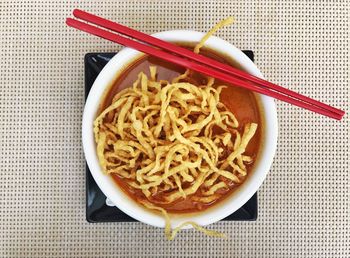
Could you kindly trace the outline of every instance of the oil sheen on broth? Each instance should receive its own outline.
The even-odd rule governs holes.
[[[100,108],[100,112],[110,105],[114,96],[118,91],[131,86],[141,71],[149,76],[149,67],[153,65],[157,66],[157,80],[170,80],[185,72],[184,68],[150,56],[146,56],[137,60],[125,70],[122,74],[110,88],[105,96]],[[220,99],[235,116],[239,122],[240,126],[238,129],[242,134],[244,124],[253,122],[261,125],[260,117],[257,102],[253,93],[247,90],[237,87],[227,87],[221,92]],[[217,193],[221,194],[222,197],[211,203],[206,204],[192,201],[188,198],[184,200],[180,199],[170,204],[156,204],[171,213],[184,213],[200,211],[204,210],[222,200],[233,192],[239,186],[232,184],[228,184],[228,189],[219,189]],[[136,201],[145,199],[143,193],[139,190],[132,188],[117,174],[111,174],[111,176],[118,186],[122,188],[130,197]],[[251,140],[246,149],[245,153],[250,156],[255,160],[260,146],[260,133],[261,129],[259,125],[257,132]],[[192,72],[190,77],[191,83],[197,85],[206,84],[206,78],[200,74]],[[202,54],[218,60],[224,63],[228,63],[225,59],[208,51],[201,51]],[[214,86],[221,85],[226,85],[228,84],[216,79]],[[247,165],[248,175],[254,163]],[[245,179],[246,177],[241,178]]]

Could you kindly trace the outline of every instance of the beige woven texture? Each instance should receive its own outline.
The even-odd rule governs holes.
[[[168,256],[201,257],[350,257],[349,160],[349,1],[129,1],[20,1],[0,0],[0,117],[0,143],[0,257],[163,257]],[[228,240],[211,238],[194,231],[181,232],[172,243],[165,240],[162,230],[139,223],[122,223],[88,224],[85,219],[85,182],[84,159],[81,141],[81,120],[84,102],[83,83],[83,59],[85,52],[118,51],[119,46],[67,27],[64,21],[76,7],[91,11],[148,33],[173,29],[191,29],[205,32],[218,20],[233,14],[238,22],[232,27],[221,30],[218,35],[242,49],[253,49],[256,55],[256,63],[268,79],[309,96],[346,110],[347,114],[342,121],[335,121],[278,101],[279,135],[278,148],[272,168],[259,192],[259,216],[257,222],[221,222],[208,227],[228,234]]]

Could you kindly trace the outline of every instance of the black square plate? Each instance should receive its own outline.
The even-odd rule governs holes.
[[[99,188],[95,182],[87,165],[86,166],[86,217],[87,221],[92,223],[103,222],[131,222],[135,220],[124,213],[114,206],[110,206],[106,204],[106,197]],[[85,100],[96,78],[106,64],[116,53],[89,53],[85,55]],[[238,210],[224,219],[230,221],[253,221],[257,219],[258,210],[257,195],[256,193],[252,198]],[[254,55],[252,51],[243,51],[250,59],[254,61]]]

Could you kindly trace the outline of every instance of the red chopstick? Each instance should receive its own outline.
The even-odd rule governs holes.
[[[300,99],[305,102],[316,105],[325,109],[330,110],[343,116],[345,112],[333,107],[290,90],[257,77],[228,65],[219,62],[215,60],[195,53],[189,50],[146,34],[109,20],[103,18],[87,12],[77,9],[72,12],[75,17],[86,21],[122,34],[152,45],[190,59],[222,71],[227,72],[242,79],[246,79],[262,86],[278,91],[282,91],[292,97]]]
[[[336,119],[340,120],[345,112],[334,108],[320,102],[311,99],[314,102],[310,104],[302,99],[298,99],[283,94],[283,92],[277,92],[265,85],[263,86],[247,81],[253,76],[235,69],[241,73],[241,78],[244,76],[249,75],[250,77],[244,77],[245,80],[232,76],[232,71],[228,74],[221,71],[180,57],[133,40],[110,32],[88,24],[72,19],[68,18],[66,22],[70,26],[109,40],[138,50],[145,53],[164,59],[168,61],[210,76],[217,78],[235,85],[249,89],[259,93],[267,95],[298,106],[324,115]],[[116,23],[104,19],[84,12],[79,10],[75,10],[74,13],[78,17],[107,28],[119,31],[115,26]],[[222,64],[209,58],[195,54],[201,58],[207,58],[211,63],[215,62],[221,65],[231,68],[230,66]],[[172,47],[176,47],[178,52],[184,50],[192,54],[192,52],[169,43]],[[136,36],[129,31],[124,32],[125,35]],[[149,36],[147,43],[152,42],[153,37]],[[295,93],[299,96],[310,99],[299,94]],[[319,103],[323,104],[323,106],[315,105]],[[127,27],[120,25],[125,29],[129,29]],[[141,39],[140,34],[136,38]],[[255,78],[264,82],[266,82],[256,77]],[[281,89],[286,90],[279,86],[275,85]],[[148,35],[138,32],[142,35]],[[158,40],[164,44],[164,41]],[[135,31],[130,29],[132,33]]]

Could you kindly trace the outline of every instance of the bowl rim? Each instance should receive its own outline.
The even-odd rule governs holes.
[[[92,175],[97,184],[103,193],[122,211],[128,215],[141,222],[158,227],[165,227],[165,221],[163,216],[147,209],[138,204],[123,192],[110,177],[109,175],[105,175],[100,167],[96,153],[96,147],[93,134],[93,122],[97,114],[101,99],[105,91],[114,80],[119,71],[123,70],[139,56],[143,54],[138,51],[130,48],[122,48],[106,65],[97,77],[92,87],[86,100],[83,113],[82,128],[82,138],[83,148],[86,160]],[[218,204],[203,212],[195,213],[183,216],[172,216],[171,223],[172,227],[176,227],[183,222],[190,220],[204,226],[214,223],[226,217],[234,212],[246,203],[255,193],[263,182],[272,164],[277,146],[278,127],[276,106],[273,99],[267,96],[258,94],[264,115],[264,143],[260,152],[260,162],[255,168],[254,174],[248,178],[234,193],[227,197],[224,204],[220,205]],[[215,51],[222,52],[237,62],[248,72],[258,77],[263,78],[262,74],[255,64],[240,50],[228,42],[212,35],[206,42],[205,46]],[[201,32],[186,30],[172,30],[151,34],[154,36],[161,39],[172,42],[194,43],[199,41],[206,34]]]

